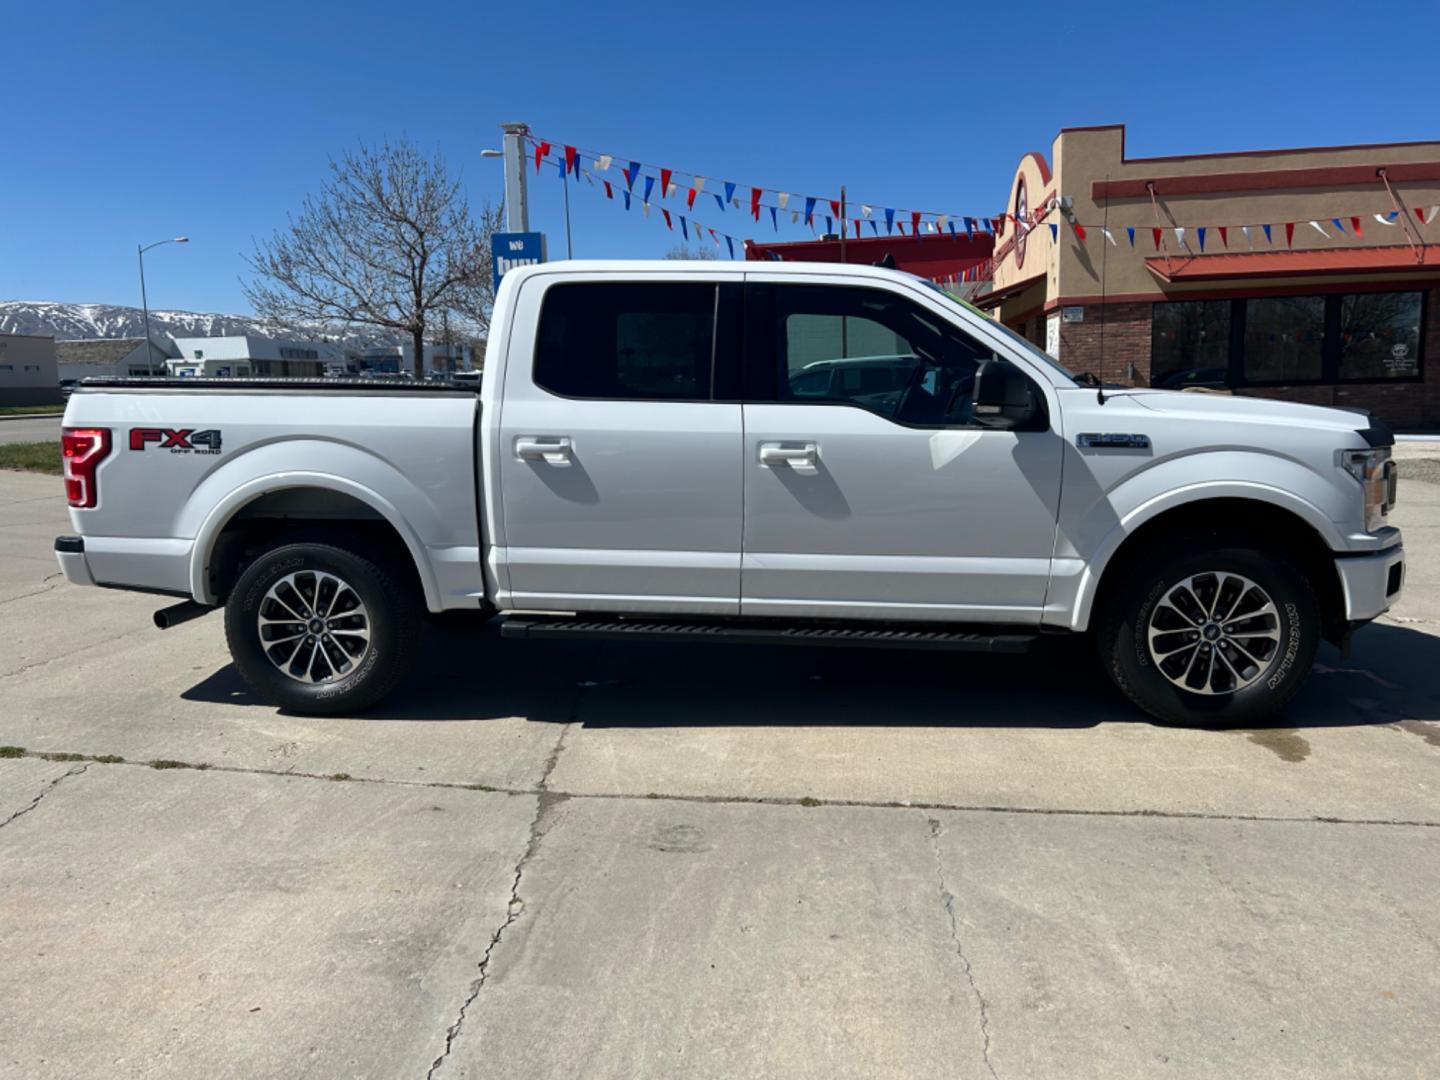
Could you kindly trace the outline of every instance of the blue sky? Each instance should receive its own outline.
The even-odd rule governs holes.
[[[498,121],[522,119],[547,138],[749,184],[823,195],[845,183],[855,199],[976,214],[1001,208],[1018,158],[1029,149],[1045,151],[1059,127],[1123,121],[1130,155],[1439,138],[1430,47],[1440,10],[1436,3],[1266,3],[920,4],[597,4],[572,2],[260,3],[13,4],[7,12],[7,75],[3,91],[6,151],[0,173],[0,298],[139,303],[134,245],[186,232],[193,241],[146,257],[150,299],[156,308],[247,311],[240,284],[252,238],[272,232],[323,179],[328,159],[359,141],[405,136],[444,153],[475,202],[501,196],[501,165],[478,152],[499,144]],[[570,191],[576,257],[657,256],[677,242],[656,213],[647,221],[581,184]],[[552,258],[565,252],[560,180],[531,172],[532,227],[548,232]],[[726,218],[738,236],[755,234],[733,210]]]

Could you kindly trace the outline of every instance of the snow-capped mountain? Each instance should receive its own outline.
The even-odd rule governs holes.
[[[31,301],[0,301],[0,333],[52,335],[58,340],[105,338],[140,338],[145,333],[142,309],[120,305]],[[392,343],[397,339],[380,331],[323,327],[297,328],[249,316],[165,310],[150,310],[151,332],[177,337],[248,335],[275,338],[305,338],[357,344]]]

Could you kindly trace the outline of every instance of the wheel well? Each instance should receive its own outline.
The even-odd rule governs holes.
[[[1285,509],[1252,499],[1227,498],[1202,500],[1174,508],[1144,523],[1126,538],[1108,561],[1106,570],[1133,565],[1181,537],[1211,537],[1262,550],[1274,550],[1292,559],[1303,571],[1317,595],[1327,640],[1338,641],[1346,629],[1344,600],[1339,575],[1334,564],[1334,554],[1321,535],[1304,519]],[[1121,574],[1103,572],[1091,612],[1102,611]]]
[[[325,536],[344,547],[361,546],[382,555],[397,576],[407,577],[417,592],[423,592],[419,571],[402,536],[388,520],[371,506],[348,494],[327,489],[302,487],[270,492],[244,505],[232,515],[212,544],[206,569],[210,590],[222,603],[246,566],[261,552],[288,538]]]

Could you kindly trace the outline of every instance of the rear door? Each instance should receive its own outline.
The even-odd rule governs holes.
[[[1023,432],[988,430],[976,424],[969,409],[976,369],[996,354],[983,335],[969,332],[939,298],[883,280],[763,274],[746,275],[745,508],[741,614],[868,619],[1038,623],[1046,596],[1056,530],[1063,444],[1052,427]],[[1041,397],[1055,397],[1036,379]]]
[[[741,407],[724,385],[738,354],[742,274],[717,270],[713,273],[540,275],[526,279],[517,302],[500,413],[501,563],[507,571],[498,596],[503,607],[579,611],[646,611],[705,614],[738,614],[741,523]]]

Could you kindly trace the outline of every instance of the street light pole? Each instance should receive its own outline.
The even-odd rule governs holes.
[[[500,124],[503,132],[504,188],[506,227],[508,232],[528,232],[528,200],[526,181],[524,142],[529,133],[528,124],[513,122]]]
[[[143,256],[145,252],[155,247],[170,243],[188,243],[188,237],[184,236],[156,242],[145,246],[136,245],[139,264],[140,281],[142,293],[142,308],[147,349],[148,370],[153,373],[155,367],[154,363],[153,342],[151,338],[148,314],[148,302],[145,285]]]

